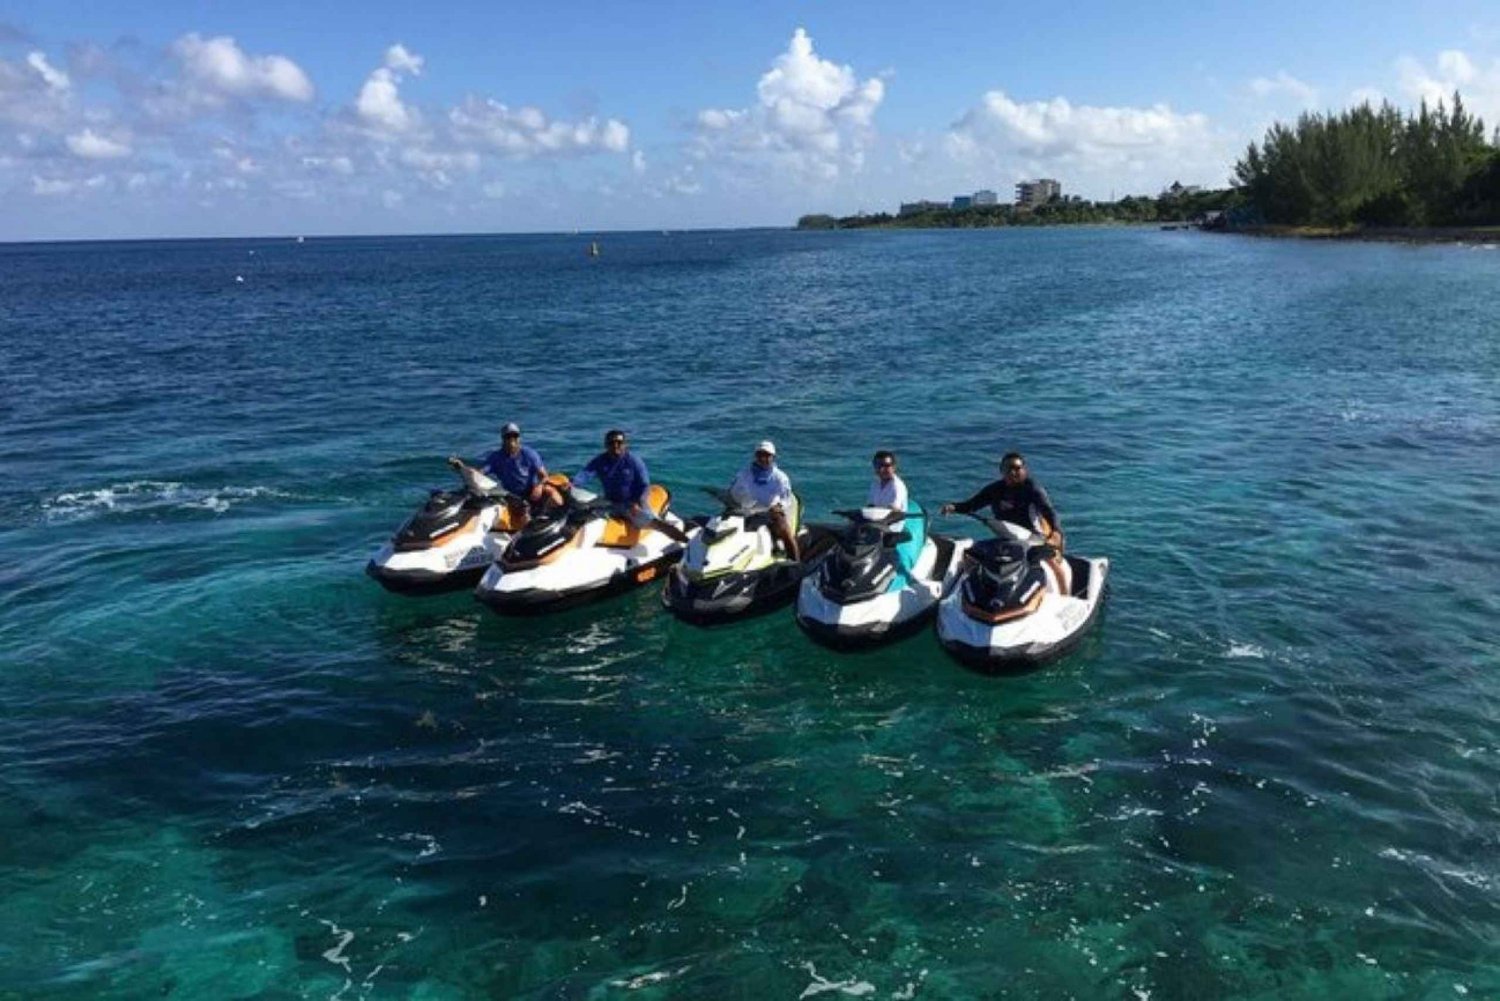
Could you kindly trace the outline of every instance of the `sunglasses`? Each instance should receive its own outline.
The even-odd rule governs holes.
[[[894,468],[895,463],[891,461],[881,461],[873,464],[875,468]]]
[[[1011,463],[1006,468],[1006,472],[1015,472],[1024,470],[1025,467],[1023,463]]]
[[[617,445],[623,445],[626,443],[626,439],[617,437],[618,438],[611,438],[606,440],[606,445],[612,446]]]
[[[504,440],[518,439],[521,437],[519,433],[507,433],[502,436]]]

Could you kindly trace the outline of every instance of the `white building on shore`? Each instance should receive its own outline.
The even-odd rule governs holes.
[[[1061,197],[1061,185],[1057,180],[1044,178],[1031,181],[1023,181],[1016,184],[1015,189],[1016,194],[1015,207],[1031,209],[1047,203],[1053,199]]]

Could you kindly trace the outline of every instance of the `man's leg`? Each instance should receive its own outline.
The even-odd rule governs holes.
[[[650,526],[678,542],[685,545],[690,541],[688,535],[680,529],[666,521],[661,519],[652,519]]]
[[[779,508],[770,510],[770,522],[774,535],[780,539],[787,554],[794,562],[800,562],[800,549],[796,539],[791,530],[785,511]]]
[[[524,501],[508,496],[504,503],[508,513],[508,521],[513,532],[520,532],[530,520],[530,514],[527,505]]]
[[[682,544],[687,544],[689,540],[687,534],[665,520],[656,516],[647,503],[642,501],[630,517],[633,524],[642,529],[654,529]]]

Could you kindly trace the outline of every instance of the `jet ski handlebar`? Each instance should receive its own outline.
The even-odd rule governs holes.
[[[702,491],[720,502],[726,514],[745,516],[758,513],[752,505],[748,505],[738,499],[728,490],[722,488],[709,486],[701,486]]]
[[[1028,531],[1020,526],[991,516],[970,512],[965,515],[983,523],[996,536],[1009,541],[1021,542],[1030,545],[1041,545],[1046,543],[1045,538],[1033,531]]]
[[[926,512],[920,511],[904,511],[891,509],[879,518],[871,518],[865,513],[866,509],[836,509],[832,513],[857,524],[869,524],[884,527],[888,527],[907,520],[922,520],[927,518]]]
[[[513,499],[514,495],[479,469],[469,465],[457,456],[451,456],[445,461],[458,475],[463,482],[465,490],[472,496],[505,501]]]

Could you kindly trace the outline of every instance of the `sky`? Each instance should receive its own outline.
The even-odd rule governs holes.
[[[1275,121],[1370,100],[1408,107],[1458,91],[1490,128],[1500,123],[1500,3],[1446,2],[1128,4],[1098,0],[1072,4],[833,2],[557,3],[255,2],[0,0],[0,240],[711,228],[793,224],[800,214],[894,211],[900,202],[994,189],[1007,201],[1018,179],[1056,177],[1066,193],[1099,199],[1157,192],[1173,182],[1225,187],[1237,157]]]

